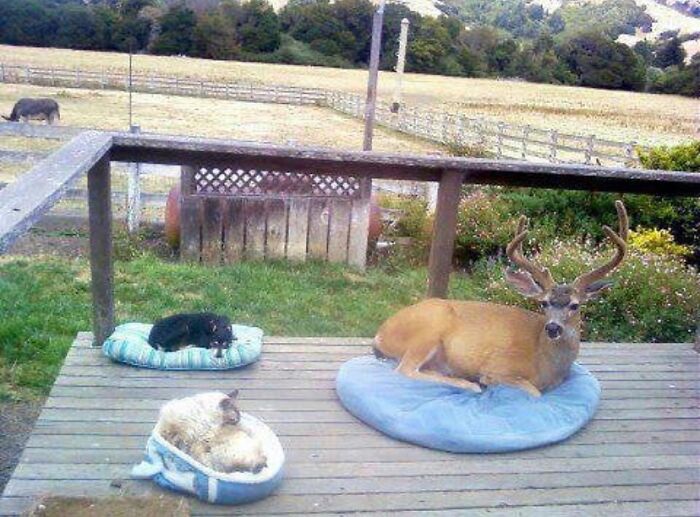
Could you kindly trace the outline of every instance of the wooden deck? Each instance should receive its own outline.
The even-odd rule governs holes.
[[[432,451],[394,441],[360,423],[341,408],[334,391],[334,376],[341,362],[369,351],[367,340],[348,338],[268,338],[261,363],[236,372],[160,372],[115,365],[103,357],[99,349],[89,348],[90,334],[80,334],[70,351],[18,465],[0,500],[0,515],[17,514],[39,496],[50,493],[68,495],[140,494],[159,490],[149,482],[129,480],[130,467],[140,461],[147,436],[155,422],[159,406],[168,399],[208,390],[241,388],[241,407],[265,419],[279,435],[287,451],[286,479],[276,494],[263,501],[236,509],[193,503],[195,515],[266,514],[411,513],[417,511],[464,515],[677,515],[698,515],[700,500],[699,356],[689,344],[584,344],[580,361],[594,371],[603,384],[603,402],[592,424],[567,442],[536,450],[501,455],[457,455]]]

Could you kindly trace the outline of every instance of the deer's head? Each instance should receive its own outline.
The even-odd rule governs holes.
[[[545,330],[549,339],[554,340],[559,339],[566,331],[577,327],[580,320],[579,309],[581,305],[595,298],[603,291],[609,288],[613,283],[603,279],[621,264],[626,254],[626,243],[629,225],[626,211],[623,202],[618,200],[615,204],[618,216],[619,227],[618,234],[607,226],[603,227],[604,232],[612,241],[616,247],[615,255],[605,264],[590,272],[580,276],[570,284],[556,284],[548,269],[538,266],[523,255],[522,244],[528,233],[527,226],[527,218],[523,215],[519,220],[515,236],[507,247],[507,256],[521,271],[506,270],[506,279],[511,286],[526,297],[537,300],[543,309],[546,319]]]

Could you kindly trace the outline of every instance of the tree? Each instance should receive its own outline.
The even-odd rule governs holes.
[[[198,19],[194,34],[194,54],[200,57],[223,60],[233,59],[239,56],[241,50],[234,27],[228,23],[225,17],[219,12],[208,12],[201,15]]]
[[[56,14],[56,19],[57,29],[52,44],[59,47],[87,50],[100,48],[100,40],[97,29],[97,20],[92,10],[86,6],[75,4],[66,4],[57,9]]]
[[[161,29],[160,33],[154,42],[152,48],[153,53],[157,54],[174,55],[187,55],[193,50],[194,42],[194,32],[197,22],[194,11],[185,7],[178,5],[168,10],[163,16],[160,21]]]
[[[686,53],[680,41],[677,37],[673,37],[660,45],[656,51],[653,64],[658,67],[664,69],[670,66],[683,66],[686,57]]]
[[[646,40],[641,40],[636,43],[633,47],[634,52],[642,59],[647,66],[648,66],[653,62],[654,58],[654,49],[653,45]]]
[[[558,48],[559,57],[566,63],[569,68],[578,78],[578,83],[583,86],[613,89],[641,90],[645,87],[646,70],[642,61],[630,48],[623,44],[617,43],[610,38],[600,33],[591,32],[582,34],[570,40]]]
[[[273,52],[279,48],[281,40],[281,26],[279,18],[270,4],[265,0],[250,0],[244,3],[230,2],[225,5],[224,12],[228,20],[233,23],[241,46],[244,51],[252,53],[258,53]]]
[[[51,36],[55,31],[55,20],[53,11],[49,10],[42,2],[35,0],[1,0],[0,5],[0,41],[13,45],[43,46],[51,44]]]

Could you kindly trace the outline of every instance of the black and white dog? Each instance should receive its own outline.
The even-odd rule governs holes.
[[[153,348],[167,352],[177,351],[191,345],[203,348],[214,349],[216,358],[222,357],[222,351],[228,349],[235,338],[232,332],[230,318],[212,313],[205,312],[192,314],[176,314],[157,321],[149,334],[148,342]]]

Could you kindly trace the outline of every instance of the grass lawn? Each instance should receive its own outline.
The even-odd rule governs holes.
[[[237,323],[261,326],[268,335],[301,335],[372,336],[381,322],[398,308],[418,300],[424,295],[426,283],[425,269],[397,271],[391,274],[375,269],[359,274],[348,268],[319,263],[293,265],[288,263],[247,263],[217,268],[166,262],[151,255],[143,255],[131,261],[117,263],[115,273],[118,322],[150,321],[173,312],[211,310],[228,314]],[[4,257],[0,263],[0,314],[4,315],[0,329],[0,398],[25,397],[47,393],[77,332],[91,329],[91,318],[89,265],[85,259]],[[467,278],[455,278],[452,283],[455,297],[473,296],[475,289]]]

